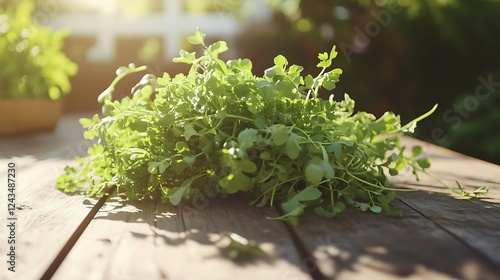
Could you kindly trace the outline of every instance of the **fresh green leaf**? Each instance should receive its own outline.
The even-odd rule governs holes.
[[[290,132],[289,128],[284,125],[278,124],[272,126],[268,129],[271,134],[271,137],[275,145],[279,146],[285,144],[287,141],[289,137]]]
[[[331,206],[326,209],[322,207],[316,207],[314,210],[315,213],[319,216],[327,218],[332,218],[344,211],[346,208],[346,204],[340,201],[338,201],[332,206],[334,207]]]
[[[423,153],[423,150],[421,146],[413,146],[412,149],[411,157],[413,158],[419,156]]]
[[[257,165],[251,161],[246,160],[242,160],[239,164],[241,171],[245,172],[252,173],[257,171]]]
[[[206,36],[199,30],[197,30],[195,34],[191,36],[187,37],[188,42],[194,45],[201,45],[205,46],[204,40],[204,36]]]
[[[253,146],[256,141],[257,143],[258,138],[258,136],[257,138],[258,133],[256,129],[245,129],[238,134],[238,138],[237,138],[239,146],[241,149],[245,150]]]
[[[379,213],[383,210],[382,209],[381,207],[376,205],[372,205],[371,207],[370,205],[370,211],[372,211],[374,213]]]
[[[483,195],[488,193],[489,192],[489,188],[484,186],[483,186],[481,187],[480,187],[475,190],[474,190],[473,194],[478,195]]]
[[[324,53],[319,53],[318,55],[318,59],[319,57],[320,61],[323,61],[328,60],[328,55],[325,51]]]
[[[226,52],[228,49],[227,43],[223,41],[219,41],[215,43],[211,45],[210,45],[208,49],[214,54],[217,55],[221,53]]]
[[[84,128],[89,128],[93,123],[92,119],[85,118],[81,118],[80,117],[79,122],[82,126]]]
[[[172,205],[176,205],[180,204],[181,200],[184,198],[189,198],[189,191],[193,182],[201,176],[199,175],[194,177],[193,177],[186,180],[182,183],[180,187],[176,188],[173,188],[174,192],[169,196],[170,202]]]
[[[235,193],[239,191],[250,191],[253,186],[253,183],[251,178],[246,175],[242,173],[238,172],[239,173],[232,173],[229,175],[219,180],[219,185],[229,194]]]
[[[336,48],[335,44],[332,48],[331,52],[330,50],[330,54],[329,58],[330,60],[336,58],[338,54],[337,50],[336,52]]]
[[[181,50],[179,53],[180,57],[177,57],[173,59],[173,62],[177,63],[181,63],[192,64],[196,61],[195,53],[190,53],[184,50]]]
[[[417,163],[420,167],[425,169],[430,167],[431,164],[429,159],[427,158],[422,158],[424,159],[419,159],[416,161]]]
[[[186,140],[190,140],[191,137],[199,135],[197,131],[194,128],[193,124],[186,124],[184,128],[184,136]]]
[[[299,143],[301,139],[297,134],[292,132],[289,136],[286,143],[285,150],[285,154],[291,159],[295,159],[299,156],[300,152],[302,149]]]
[[[309,163],[306,167],[305,172],[306,179],[309,183],[313,184],[317,184],[321,182],[323,177],[325,173],[324,170],[321,165],[313,163]]]
[[[275,57],[274,60],[275,65],[279,67],[283,67],[287,65],[288,63],[287,59],[282,55],[279,55]]]
[[[289,213],[301,212],[305,208],[304,204],[315,202],[320,199],[322,192],[317,189],[313,187],[310,187],[303,190],[296,194],[290,199],[282,204],[281,207],[285,213],[291,214]]]

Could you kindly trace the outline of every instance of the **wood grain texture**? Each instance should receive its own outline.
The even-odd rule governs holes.
[[[59,128],[55,132],[12,138],[0,138],[0,182],[6,182],[6,171],[8,162],[16,162],[17,170],[17,230],[16,234],[17,242],[17,271],[13,273],[7,271],[6,260],[6,225],[6,198],[7,190],[2,188],[0,195],[0,203],[4,212],[0,216],[0,234],[1,238],[0,255],[3,256],[0,267],[0,279],[39,279],[44,272],[86,215],[90,209],[88,205],[81,203],[89,199],[79,196],[68,196],[55,189],[54,184],[56,177],[62,172],[63,168],[69,161],[68,151],[77,149],[80,137],[66,134],[70,131],[82,135],[77,116],[71,116],[60,123]]]
[[[500,207],[500,166],[461,154],[455,152],[450,150],[415,139],[407,137],[403,137],[402,144],[408,147],[419,145],[423,147],[425,156],[431,158],[431,166],[429,173],[438,178],[451,187],[457,190],[455,181],[459,181],[466,190],[472,192],[477,188],[482,186],[486,186],[490,189],[488,195],[482,198],[482,201],[491,202],[492,206]],[[412,173],[408,171],[390,179],[393,184],[409,184],[412,188],[451,195],[452,192],[432,178],[425,175],[420,176],[421,181],[416,181]]]
[[[484,199],[467,199],[454,194],[435,181],[423,177],[423,182],[393,180],[394,186],[410,187],[423,190],[415,193],[401,193],[399,196],[404,203],[447,231],[475,250],[485,255],[500,268],[500,166],[461,155],[448,150],[411,139],[404,139],[407,145],[419,144],[423,146],[426,152],[431,158],[432,165],[430,171],[435,176],[442,179],[455,188],[454,181],[458,180],[469,192],[480,186],[489,186],[489,192]]]
[[[362,212],[352,208],[332,220],[324,220],[310,213],[299,226],[293,230],[313,256],[303,261],[308,262],[311,270],[318,269],[329,279],[498,279],[500,275],[500,213],[498,208],[500,201],[500,167],[496,165],[465,156],[443,148],[410,138],[404,137],[402,143],[410,148],[415,145],[423,145],[426,156],[431,158],[432,166],[430,173],[451,186],[458,179],[469,192],[480,186],[488,186],[490,190],[488,197],[480,201],[460,198],[428,176],[422,175],[420,181],[416,181],[410,171],[391,178],[394,186],[421,190],[417,192],[400,192],[398,204],[405,211],[402,219]]]
[[[300,276],[300,279],[312,279],[308,274],[300,270],[300,257],[288,234],[284,225],[280,222],[265,220],[266,215],[278,215],[273,209],[248,207],[245,202],[236,198],[230,200],[218,199],[213,200],[205,207],[189,207],[175,208],[150,202],[123,204],[120,200],[105,206],[88,228],[52,279],[123,279],[127,280],[144,279],[292,279],[291,276]],[[222,254],[221,249],[225,241],[222,237],[222,232],[234,232],[259,243],[261,248],[266,252],[266,257],[248,262],[242,261],[232,261]]]
[[[405,214],[402,219],[381,214],[365,213],[353,208],[348,209],[341,215],[332,219],[323,219],[311,213],[307,214],[299,226],[293,229],[300,238],[308,251],[312,252],[312,257],[304,260],[311,271],[318,269],[328,279],[488,279],[495,280],[500,274],[500,269],[486,260],[484,256],[472,249],[425,217],[414,211],[402,203],[397,204],[403,208]]]

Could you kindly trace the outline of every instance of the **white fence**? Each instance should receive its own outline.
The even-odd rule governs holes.
[[[161,37],[164,43],[163,55],[165,59],[171,59],[176,56],[181,48],[181,43],[184,37],[193,33],[198,27],[206,34],[222,38],[230,43],[233,36],[238,33],[245,24],[251,21],[264,19],[268,17],[270,12],[264,0],[205,0],[213,3],[215,12],[199,13],[190,13],[185,10],[183,0],[161,0],[163,9],[147,15],[136,18],[129,18],[121,16],[116,12],[121,0],[102,0],[98,1],[86,0],[52,0],[41,3],[41,9],[35,15],[35,19],[57,29],[64,28],[69,28],[72,35],[92,36],[96,38],[96,43],[87,54],[87,59],[91,61],[112,61],[115,55],[117,37],[121,36],[134,37],[146,37],[150,36]],[[89,12],[73,12],[69,13],[61,12],[64,5],[76,5],[83,2],[87,3],[92,2],[100,7],[97,11]],[[243,6],[244,16],[242,20],[236,19],[234,15],[217,9],[236,1]]]

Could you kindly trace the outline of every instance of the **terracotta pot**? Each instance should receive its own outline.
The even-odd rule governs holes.
[[[54,130],[62,110],[62,101],[56,101],[41,99],[22,99],[18,100],[12,99],[0,99],[0,136],[7,136]]]

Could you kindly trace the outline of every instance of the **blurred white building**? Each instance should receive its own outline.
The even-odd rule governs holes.
[[[57,29],[69,28],[71,35],[80,36],[90,36],[95,38],[95,44],[86,54],[88,61],[110,61],[114,59],[116,50],[116,39],[120,36],[135,37],[160,37],[163,41],[162,55],[165,59],[170,60],[178,55],[185,37],[193,34],[198,27],[207,35],[224,39],[230,44],[232,37],[238,33],[244,25],[252,21],[265,19],[271,15],[265,0],[139,0],[50,0],[48,1],[40,1],[38,10],[34,13],[34,17],[39,23],[48,25]],[[238,11],[238,17],[231,11]]]

